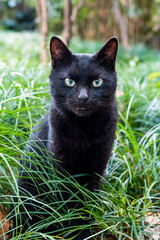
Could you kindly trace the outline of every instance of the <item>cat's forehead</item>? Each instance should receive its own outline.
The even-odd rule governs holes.
[[[83,77],[83,74],[86,78],[92,71],[93,73],[94,68],[94,64],[93,55],[91,54],[86,54],[80,53],[82,54],[73,54],[72,62],[68,69],[68,71],[69,75],[77,77],[79,76]]]
[[[77,57],[78,58],[82,58],[82,57],[86,58],[90,58],[93,57],[93,54],[87,53],[74,53],[73,55]]]
[[[72,61],[67,66],[63,66],[60,74],[64,76],[67,76],[71,78],[78,79],[85,79],[94,78],[98,76],[103,74],[106,71],[102,71],[102,68],[98,65],[96,60],[94,56],[94,54],[86,54],[80,53],[82,54],[73,54],[72,57]]]
[[[93,61],[93,54],[88,54],[90,53],[86,54],[88,53],[75,53],[77,54],[73,54],[74,60],[75,62],[82,65],[84,64],[91,63],[89,62]]]
[[[79,53],[77,54],[73,54],[72,68],[73,67],[74,67],[78,69],[82,69],[80,70],[85,69],[83,70],[90,68],[94,67],[93,66],[94,61],[93,59],[93,55],[91,54]]]

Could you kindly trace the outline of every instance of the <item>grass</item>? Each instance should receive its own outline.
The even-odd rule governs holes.
[[[57,230],[54,236],[44,235],[41,230],[45,226],[49,224],[62,224],[64,220],[70,221],[79,217],[86,218],[85,212],[89,213],[91,220],[90,226],[84,225],[84,228],[89,228],[93,229],[93,235],[97,238],[98,234],[101,240],[109,239],[108,233],[112,233],[117,239],[152,239],[160,237],[160,233],[158,233],[156,224],[148,221],[148,214],[159,221],[160,203],[160,83],[160,53],[147,49],[144,45],[133,46],[129,52],[125,52],[120,46],[117,61],[118,86],[117,99],[119,110],[119,118],[114,145],[111,158],[106,170],[106,177],[102,179],[102,189],[94,194],[86,189],[79,186],[73,178],[62,171],[62,176],[53,175],[53,166],[49,164],[48,169],[49,173],[46,180],[46,164],[45,159],[41,166],[41,170],[36,170],[32,172],[28,169],[29,176],[34,178],[36,185],[36,178],[41,177],[43,182],[48,188],[48,194],[49,200],[52,204],[48,205],[43,201],[43,207],[42,211],[49,214],[48,220],[43,220],[38,224],[29,228],[27,232],[23,233],[15,230],[11,235],[11,239],[42,239],[59,239],[60,235],[67,239],[69,231],[73,231],[82,227],[74,226],[70,229],[65,229],[62,236]],[[49,93],[48,77],[50,69],[50,63],[45,67],[39,63],[40,55],[40,37],[38,33],[32,33],[26,32],[22,33],[6,32],[1,31],[0,46],[0,159],[0,206],[5,214],[7,220],[2,220],[0,227],[0,232],[3,236],[3,230],[7,221],[11,220],[13,216],[18,217],[19,213],[19,206],[25,201],[20,198],[19,190],[17,186],[18,170],[21,166],[20,159],[26,155],[30,158],[24,146],[30,143],[28,139],[34,125],[48,111],[50,98]],[[60,186],[65,187],[65,191],[69,191],[69,185],[80,191],[85,197],[83,201],[77,197],[76,201],[80,201],[83,207],[79,210],[73,209],[69,211],[65,206],[66,202],[62,199],[62,201],[56,201],[51,192],[56,194]],[[89,42],[83,41],[78,38],[73,38],[70,45],[71,49],[75,52],[96,52],[102,45],[102,43],[96,42]],[[18,196],[18,202],[12,214],[10,212],[10,203],[15,196]],[[35,170],[40,167],[35,156]],[[38,204],[39,198],[35,198],[35,205]],[[71,198],[67,201],[72,201],[73,192]],[[32,196],[26,196],[27,199]]]

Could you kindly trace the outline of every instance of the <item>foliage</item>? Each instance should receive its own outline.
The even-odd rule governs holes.
[[[81,187],[77,184],[76,180],[63,171],[59,177],[53,174],[53,168],[52,164],[48,166],[47,173],[47,178],[43,176],[42,172],[46,175],[46,159],[42,159],[41,170],[38,162],[32,154],[32,162],[34,157],[35,173],[27,169],[28,175],[36,180],[37,176],[41,178],[44,183],[50,190],[46,194],[52,203],[51,205],[46,205],[45,201],[42,202],[43,209],[41,210],[48,214],[48,219],[44,219],[38,224],[29,228],[27,232],[13,233],[12,239],[41,239],[42,235],[46,239],[59,239],[60,237],[58,230],[55,234],[57,236],[50,236],[41,232],[42,228],[50,223],[63,225],[63,220],[71,221],[79,217],[86,218],[86,212],[89,213],[89,217],[91,221],[90,225],[84,225],[83,228],[91,228],[95,237],[99,235],[99,238],[104,240],[111,233],[118,239],[143,239],[155,234],[159,235],[156,230],[156,225],[153,223],[147,223],[146,216],[153,213],[157,214],[157,219],[160,208],[160,189],[159,185],[160,179],[160,99],[159,88],[160,76],[159,72],[160,66],[160,54],[152,51],[142,46],[136,46],[129,52],[125,52],[120,46],[117,62],[118,85],[117,98],[119,109],[119,122],[117,128],[116,136],[111,158],[108,166],[106,170],[106,177],[102,178],[102,189],[94,194],[83,187]],[[50,66],[44,67],[39,62],[39,33],[14,33],[1,31],[0,48],[1,55],[0,64],[0,173],[0,204],[4,206],[8,211],[6,218],[10,221],[13,217],[22,216],[19,212],[19,207],[24,201],[20,197],[17,185],[18,170],[20,166],[25,170],[24,166],[21,166],[20,160],[26,156],[30,157],[25,149],[25,145],[30,143],[29,136],[35,123],[48,112],[49,104],[49,93],[48,78]],[[85,196],[85,200],[77,199],[77,201],[81,201],[83,207],[78,210],[74,209],[67,211],[65,201],[56,202],[54,197],[57,191],[59,192],[60,184],[68,191],[70,185],[79,191]],[[83,41],[78,38],[74,38],[71,42],[71,49],[75,52],[95,52],[103,45],[99,42],[89,42]],[[69,229],[61,227],[64,231],[62,236],[66,239],[69,232],[83,227],[73,226]],[[11,214],[9,211],[10,202],[18,196],[18,202]],[[39,196],[35,200],[35,205],[40,201]],[[73,195],[70,191],[71,197],[68,201],[72,200]],[[3,228],[3,221],[0,227]]]
[[[3,29],[8,29],[17,30],[17,31],[26,29],[31,30],[35,29],[36,24],[35,17],[36,19],[35,2],[34,0],[34,6],[32,0],[30,0],[26,3],[25,1],[19,0],[3,0],[5,1],[0,1],[0,28]]]
[[[86,0],[81,8],[78,12],[77,16],[74,22],[73,33],[82,37],[85,39],[89,39],[104,40],[112,35],[122,36],[120,32],[123,31],[115,20],[117,13],[114,9],[114,2],[117,2],[119,6],[122,18],[124,18],[124,24],[128,30],[128,37],[131,43],[144,42],[152,46],[159,48],[159,31],[160,33],[159,23],[160,1],[158,0],[149,1],[127,0],[117,0],[113,1],[109,0],[108,1],[102,0],[97,1],[95,0]],[[37,29],[39,21],[36,12],[36,5],[39,1],[31,0],[0,0],[0,29],[28,30]],[[61,34],[63,30],[63,24],[64,0],[47,0],[48,18],[48,27],[50,32],[56,32],[57,34]],[[73,7],[78,4],[79,0],[72,0]]]

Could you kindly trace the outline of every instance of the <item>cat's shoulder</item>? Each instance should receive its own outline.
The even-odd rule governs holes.
[[[44,139],[45,140],[49,139],[48,138],[49,125],[48,120],[49,116],[47,113],[44,118],[39,121],[34,127],[33,129],[34,137],[42,140]]]

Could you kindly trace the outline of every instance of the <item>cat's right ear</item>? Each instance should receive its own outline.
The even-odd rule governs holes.
[[[106,68],[110,68],[114,70],[115,66],[115,62],[118,48],[118,39],[115,37],[111,37],[113,38],[110,38],[98,52],[94,54],[94,56],[98,61],[100,63],[106,66],[108,67]]]
[[[52,37],[50,43],[50,51],[52,62],[52,66],[54,69],[56,65],[59,64],[65,64],[65,62],[67,63],[71,58],[72,57],[72,53],[71,52],[67,47],[60,39],[56,37]]]

